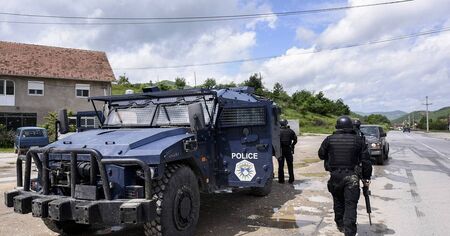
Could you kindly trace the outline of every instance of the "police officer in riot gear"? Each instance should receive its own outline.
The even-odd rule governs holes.
[[[353,120],[353,125],[356,133],[360,136],[365,137],[363,133],[362,133],[360,129],[361,125],[361,121],[357,119]]]
[[[352,120],[346,116],[342,116],[337,120],[335,132],[324,140],[318,152],[320,159],[324,161],[325,169],[330,172],[330,179],[328,182],[328,190],[333,196],[335,219],[339,231],[344,232],[346,236],[356,235],[357,229],[356,223],[357,213],[357,205],[360,195],[360,185],[359,183],[360,177],[363,181],[364,185],[369,185],[372,171],[372,167],[365,140],[355,131]]]
[[[364,139],[365,142],[366,139],[364,133],[362,132],[360,128],[361,128],[361,121],[359,119],[355,119],[354,121],[353,119],[353,125],[356,133]]]
[[[282,155],[278,160],[278,179],[279,183],[285,183],[284,174],[284,162],[286,161],[288,167],[289,177],[289,183],[293,183],[294,181],[293,158],[294,148],[297,141],[297,137],[294,131],[288,127],[288,121],[284,119],[284,120],[280,121],[281,128],[280,131],[280,139]]]

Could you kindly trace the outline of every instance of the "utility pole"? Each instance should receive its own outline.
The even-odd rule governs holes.
[[[194,70],[194,87],[197,87],[196,78],[196,73]]]
[[[433,104],[431,103],[429,103],[428,100],[428,96],[426,96],[426,103],[422,105],[425,105],[426,107],[426,125],[427,131],[425,132],[429,132],[429,106]]]

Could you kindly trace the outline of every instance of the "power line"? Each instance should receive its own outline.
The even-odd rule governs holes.
[[[207,66],[227,64],[242,63],[244,62],[257,61],[277,58],[283,56],[294,56],[319,53],[326,51],[331,51],[350,48],[370,45],[384,43],[401,40],[413,38],[445,32],[450,31],[450,27],[442,28],[438,30],[432,30],[419,33],[400,36],[388,39],[367,42],[365,43],[350,44],[350,45],[327,49],[319,49],[312,51],[298,53],[286,55],[276,55],[260,57],[240,59],[223,61],[211,62],[202,63],[194,64],[185,64],[168,66],[142,67],[114,68],[112,69],[119,70],[141,70],[164,69],[173,69],[191,67]]]
[[[316,9],[292,11],[245,14],[227,15],[205,16],[193,16],[171,17],[98,17],[76,16],[50,15],[31,14],[4,12],[0,12],[0,15],[22,17],[42,18],[63,19],[94,20],[128,20],[124,22],[50,22],[28,21],[2,20],[1,23],[20,24],[49,25],[133,25],[156,24],[190,23],[197,22],[208,22],[225,21],[260,18],[266,18],[278,16],[285,16],[320,13],[334,11],[338,11],[357,8],[372,7],[384,5],[389,5],[415,1],[413,0],[399,0],[397,1],[393,1],[369,4],[358,5]]]

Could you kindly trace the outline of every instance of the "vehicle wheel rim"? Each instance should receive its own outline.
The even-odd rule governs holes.
[[[184,230],[188,228],[192,225],[193,219],[193,205],[192,194],[190,190],[184,186],[183,187],[183,188],[177,191],[176,198],[175,196],[174,215],[174,221],[176,226],[178,230]]]

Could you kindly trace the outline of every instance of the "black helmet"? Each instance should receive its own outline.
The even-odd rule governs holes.
[[[288,121],[285,119],[284,119],[279,122],[282,127],[284,127],[288,125]]]
[[[353,124],[355,127],[355,128],[359,129],[361,125],[361,121],[357,119],[356,118],[353,122]]]
[[[346,116],[342,116],[338,118],[336,124],[336,129],[352,129],[353,127],[353,123],[350,117]]]

